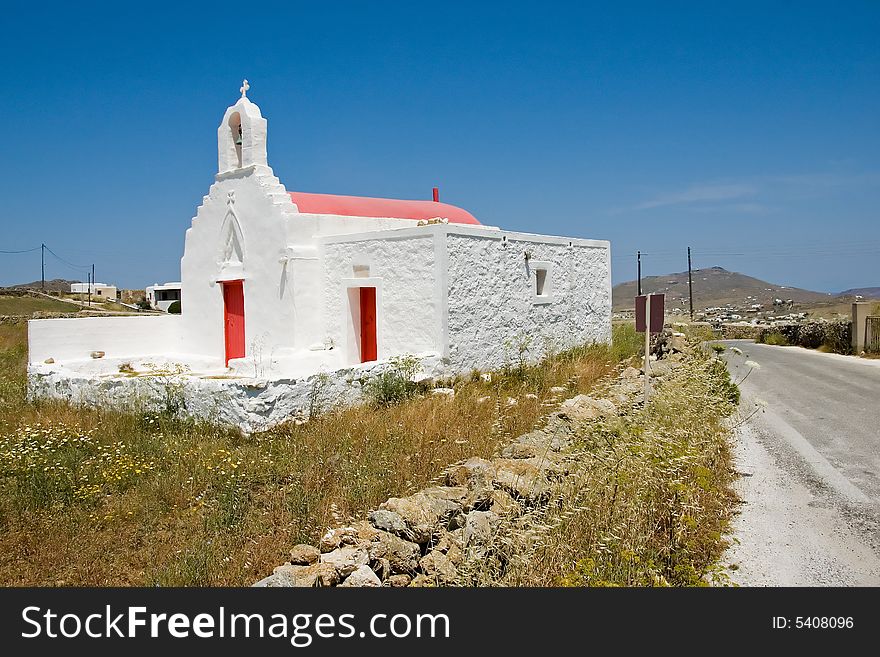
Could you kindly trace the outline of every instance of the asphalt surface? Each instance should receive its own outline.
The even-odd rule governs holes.
[[[733,545],[725,555],[732,581],[743,585],[798,586],[841,585],[845,586],[880,585],[880,361],[822,353],[797,347],[776,347],[744,341],[727,341],[724,355],[733,380],[739,384],[743,395],[735,442],[736,467],[743,476],[736,485],[743,502],[733,524]]]

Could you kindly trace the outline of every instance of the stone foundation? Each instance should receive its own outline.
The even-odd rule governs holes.
[[[306,420],[311,415],[338,406],[350,406],[364,401],[364,383],[392,367],[389,362],[378,362],[299,378],[255,378],[224,376],[193,376],[170,362],[153,371],[142,373],[88,374],[51,363],[30,365],[28,369],[28,397],[34,398],[63,400],[77,405],[150,413],[167,412],[210,422],[236,426],[245,433],[261,431],[288,420]],[[442,376],[445,367],[438,356],[420,356],[420,377],[429,378]]]

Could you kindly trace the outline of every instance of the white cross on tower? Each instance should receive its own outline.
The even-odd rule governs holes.
[[[242,96],[242,97],[246,97],[247,90],[251,87],[250,86],[246,78],[245,80],[244,78],[242,86],[240,89]]]

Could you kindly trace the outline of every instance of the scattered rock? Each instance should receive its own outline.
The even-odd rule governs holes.
[[[690,347],[684,334],[673,334],[672,338],[668,340],[667,343],[672,352],[689,353],[690,351]]]
[[[310,565],[318,562],[320,557],[320,551],[316,548],[312,546],[303,544],[297,544],[290,552],[290,564],[295,565]]]
[[[466,486],[470,488],[476,483],[490,482],[494,476],[495,470],[495,466],[488,460],[478,457],[473,457],[460,464],[454,465],[447,469],[446,474],[446,483],[450,486]]]
[[[398,574],[396,575],[392,575],[386,579],[386,584],[391,587],[407,587],[413,579],[409,575],[403,574]]]
[[[604,417],[617,416],[617,407],[609,399],[597,399],[588,395],[578,395],[562,403],[559,413],[564,415],[572,419],[583,421]]]
[[[319,548],[322,553],[333,551],[343,545],[352,545],[357,541],[358,535],[357,529],[353,527],[341,527],[343,528],[331,529],[319,540]]]
[[[358,541],[371,541],[376,540],[380,532],[367,521],[362,520],[354,523],[352,526],[357,532],[357,537]]]
[[[318,563],[307,566],[289,565],[276,567],[272,575],[259,582],[254,586],[275,587],[305,587],[334,586],[338,584],[340,580],[339,573],[333,565],[325,563]]]
[[[464,542],[465,548],[471,548],[475,546],[486,546],[491,540],[498,523],[498,516],[494,513],[490,511],[473,511],[468,514],[466,524],[464,530]]]
[[[397,513],[383,509],[372,511],[369,516],[370,521],[376,529],[385,531],[400,536],[410,536],[411,533],[402,517]]]
[[[650,363],[649,368],[649,373],[651,377],[660,377],[668,375],[674,368],[672,363],[666,360]]]
[[[522,509],[510,494],[503,490],[493,490],[491,498],[491,511],[500,516],[514,515],[519,513]]]
[[[455,394],[455,390],[451,388],[436,388],[431,391],[431,393],[436,396],[442,396],[446,398],[450,399],[454,398]]]
[[[639,378],[642,374],[641,370],[633,367],[629,366],[620,374],[621,378],[626,379],[635,379]]]
[[[489,396],[482,396],[477,399],[477,403],[480,404],[484,404],[489,401],[490,401],[491,397]]]
[[[550,388],[550,392],[555,395],[558,395],[563,394],[568,390],[564,387],[558,386],[554,386]]]
[[[52,364],[55,362],[54,358],[50,358],[52,357],[45,359],[44,362],[46,364]]]
[[[387,559],[390,565],[391,572],[395,574],[411,574],[416,572],[421,552],[417,544],[403,539],[393,534],[384,531],[379,533],[378,539],[367,546],[368,554],[372,560]]]
[[[499,459],[493,462],[496,466],[496,471],[493,481],[500,487],[506,490],[514,496],[530,502],[535,502],[546,497],[549,492],[549,484],[543,473],[526,459]]]
[[[428,577],[423,574],[419,574],[409,583],[408,587],[434,587],[435,583],[433,579]]]
[[[533,393],[528,393],[524,395],[525,398],[531,400],[537,400],[539,396]]]
[[[502,450],[500,454],[503,458],[520,459],[531,458],[537,456],[540,452],[540,448],[533,444],[516,442],[509,445]]]
[[[333,565],[339,572],[341,576],[346,577],[359,568],[368,564],[370,559],[367,549],[359,547],[341,547],[330,552],[320,555],[321,563],[328,563]]]
[[[452,517],[448,522],[446,527],[447,531],[453,531],[460,528],[464,526],[466,516],[462,512]],[[473,506],[472,504],[467,506]]]
[[[102,351],[92,351],[90,354],[91,358],[95,359],[99,359],[104,357],[106,352]]]
[[[438,499],[460,504],[463,503],[468,494],[468,488],[465,486],[436,486],[421,490],[426,495]]]
[[[546,453],[549,451],[557,452],[567,448],[570,444],[569,439],[557,432],[551,435],[543,431],[533,431],[518,438],[516,442],[525,445],[529,445],[539,450],[535,453]],[[568,419],[566,415],[555,415],[556,419],[562,417]]]
[[[506,401],[505,402],[506,406],[511,407],[518,405],[518,400],[512,397],[507,397]]]
[[[492,379],[492,377],[491,373],[482,373],[480,374],[480,378],[483,382],[490,383],[491,383]]]
[[[450,584],[454,582],[458,575],[457,570],[449,558],[442,552],[438,550],[433,550],[421,559],[419,563],[424,574],[438,583],[443,584]]]
[[[435,531],[436,526],[447,521],[462,509],[462,503],[437,498],[427,495],[422,491],[405,498],[391,498],[382,504],[380,508],[394,512],[402,517],[412,535],[412,540],[420,544],[428,543]]]
[[[352,572],[340,585],[340,587],[381,587],[382,583],[379,578],[369,566],[362,565]]]

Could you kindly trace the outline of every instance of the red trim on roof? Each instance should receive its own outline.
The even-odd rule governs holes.
[[[408,200],[321,194],[298,192],[288,192],[301,213],[384,218],[401,218],[417,220],[425,220],[439,217],[448,219],[450,223],[479,225],[480,223],[476,218],[464,209],[446,203],[423,200]]]

